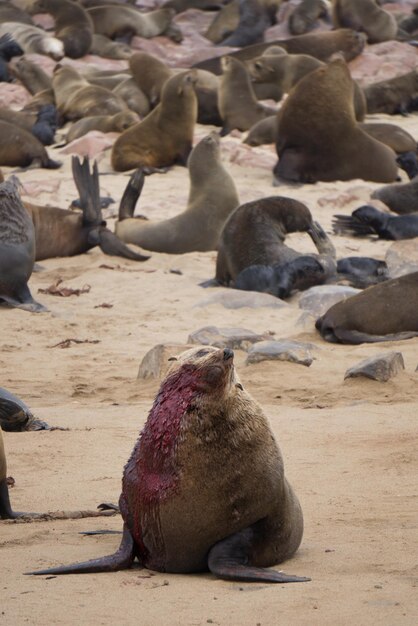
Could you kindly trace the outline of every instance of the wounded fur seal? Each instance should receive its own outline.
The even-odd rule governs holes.
[[[195,71],[191,70],[174,75],[164,84],[161,101],[142,121],[125,131],[114,143],[111,156],[112,167],[117,171],[124,171],[142,166],[159,167],[171,165],[176,163],[185,164],[192,148],[193,134],[197,116],[197,100],[195,92],[195,84],[197,79]]]
[[[353,106],[353,95],[354,85],[344,60],[338,59],[310,73],[300,80],[288,96],[278,115],[276,148],[279,160],[274,170],[276,177],[291,181],[306,183],[320,181],[348,180],[357,178],[378,182],[394,182],[397,177],[396,155],[392,149],[371,137],[360,128],[356,121]]]
[[[143,566],[157,571],[187,573],[209,570],[220,578],[250,582],[301,582],[310,580],[304,577],[292,576],[268,568],[292,556],[299,547],[303,532],[303,517],[299,502],[284,474],[282,457],[262,409],[243,388],[236,377],[232,350],[199,347],[180,357],[179,363],[163,381],[146,423],[124,470],[120,506],[124,527],[121,545],[113,555],[81,563],[29,573],[39,575],[102,572],[130,568],[136,556]]]
[[[190,181],[190,189],[187,209],[175,217],[156,223],[151,223],[138,219],[127,219],[121,214],[124,218],[116,223],[116,233],[119,238],[127,243],[133,243],[148,250],[173,254],[180,254],[195,251],[208,251],[217,249],[219,237],[225,222],[231,213],[240,204],[233,179],[220,162],[220,140],[218,134],[213,132],[200,141],[190,155],[188,162]],[[135,205],[135,197],[127,213],[132,216]],[[121,210],[126,211],[125,207],[121,202]]]
[[[418,336],[418,271],[369,287],[364,291],[334,305],[321,317],[316,322],[316,327],[324,339],[330,342],[353,344],[368,342],[396,341]]]

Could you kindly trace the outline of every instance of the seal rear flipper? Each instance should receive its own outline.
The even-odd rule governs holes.
[[[0,294],[0,303],[2,299],[11,306],[32,312],[47,312],[50,310],[40,303],[34,300],[29,289],[26,283],[15,295],[16,297],[11,296],[3,294]]]
[[[210,571],[220,578],[228,580],[239,580],[245,582],[266,582],[279,583],[302,582],[310,581],[311,578],[288,575],[282,572],[271,569],[251,566],[247,564],[249,555],[251,551],[251,544],[253,536],[253,532],[251,528],[247,528],[232,535],[218,542],[210,549],[208,557],[208,566]]]
[[[135,558],[135,546],[133,538],[128,528],[124,524],[122,541],[119,548],[114,554],[96,559],[65,566],[30,572],[26,572],[26,575],[55,575],[74,574],[91,573],[112,572],[130,568]]]
[[[100,200],[99,179],[97,161],[94,162],[91,174],[88,156],[81,162],[77,156],[72,156],[72,170],[74,181],[78,191],[80,200],[80,205],[83,212],[83,225],[98,225],[102,223],[102,218]]]
[[[101,250],[106,254],[112,256],[117,256],[137,261],[147,261],[151,256],[138,253],[132,250],[113,233],[106,228],[101,228],[98,232],[98,244]]]
[[[125,219],[133,217],[136,204],[142,191],[145,179],[145,173],[143,168],[138,168],[131,176],[120,201],[118,218],[119,222]]]
[[[20,515],[13,511],[11,507],[9,496],[9,492],[6,478],[0,481],[0,519],[13,519]]]
[[[355,345],[363,343],[375,343],[391,341],[398,341],[412,338],[418,336],[418,331],[406,331],[398,333],[394,333],[385,335],[374,335],[354,330],[348,330],[341,328],[334,328],[334,335],[337,342],[345,344],[351,344]],[[328,340],[326,336],[323,337]]]

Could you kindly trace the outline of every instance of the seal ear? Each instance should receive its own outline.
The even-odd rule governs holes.
[[[243,387],[241,383],[236,383],[235,387],[236,385],[236,389],[237,388],[241,390],[243,390]]]
[[[173,357],[169,357],[168,359],[169,363],[171,361],[176,361],[179,359],[175,356],[171,356]]]

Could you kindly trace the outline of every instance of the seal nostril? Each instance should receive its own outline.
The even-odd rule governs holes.
[[[223,352],[223,358],[225,361],[229,360],[233,358],[234,354],[233,350],[229,348],[225,348]]]

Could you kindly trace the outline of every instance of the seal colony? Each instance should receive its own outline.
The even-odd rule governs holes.
[[[243,388],[236,376],[232,350],[199,347],[182,356],[179,364],[163,381],[146,423],[124,470],[119,504],[124,524],[122,541],[118,551],[110,556],[72,565],[31,572],[37,575],[89,573],[121,570],[131,566],[136,557],[144,567],[158,571],[178,573],[200,572],[208,569],[219,578],[249,582],[291,583],[308,581],[309,578],[288,575],[268,568],[290,558],[299,547],[303,532],[303,518],[299,501],[285,477],[282,458],[262,409]]]

